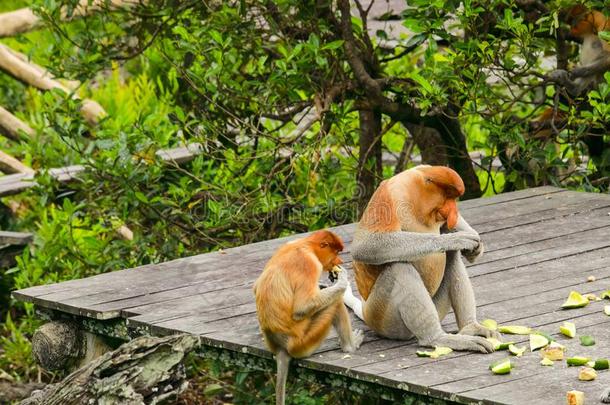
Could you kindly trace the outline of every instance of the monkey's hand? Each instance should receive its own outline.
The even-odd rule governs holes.
[[[469,232],[461,231],[450,233],[440,235],[443,240],[441,248],[444,251],[473,251],[478,248],[481,244],[480,237],[478,234]]]
[[[335,284],[332,286],[343,291],[345,291],[347,288],[349,284],[347,273],[348,272],[344,270],[342,271],[341,271],[336,274],[337,280]]]
[[[462,251],[463,256],[471,263],[474,263],[476,259],[477,259],[483,254],[484,250],[484,245],[482,241],[480,241],[478,245],[474,249],[470,250],[466,250]]]
[[[462,328],[458,333],[464,335],[474,336],[491,337],[496,339],[501,340],[501,336],[498,332],[485,327],[475,321],[469,323]]]

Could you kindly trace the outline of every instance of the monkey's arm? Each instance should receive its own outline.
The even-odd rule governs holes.
[[[322,310],[342,299],[344,293],[347,286],[347,278],[346,271],[341,271],[338,280],[333,286],[321,290],[317,295],[312,298],[302,296],[297,292],[293,309],[293,319],[297,321],[310,317]]]
[[[395,262],[411,262],[419,259],[431,253],[437,253],[455,250],[471,250],[476,248],[480,241],[479,234],[467,232],[458,232],[446,234],[431,234],[399,231],[395,232],[369,232],[360,229],[350,249],[354,260],[369,264],[377,265]]]

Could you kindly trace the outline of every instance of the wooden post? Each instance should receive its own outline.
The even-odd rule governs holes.
[[[5,109],[0,106],[0,133],[13,140],[18,141],[22,140],[24,138],[30,137],[34,135],[35,131],[25,123]]]
[[[15,78],[27,84],[42,90],[60,89],[67,94],[71,94],[75,98],[79,97],[73,93],[73,90],[53,78],[50,73],[43,68],[31,62],[28,62],[25,56],[14,51],[4,45],[0,44],[0,68]],[[90,99],[86,99],[82,101],[81,112],[87,122],[94,125],[102,118],[106,115],[105,110],[96,102]]]

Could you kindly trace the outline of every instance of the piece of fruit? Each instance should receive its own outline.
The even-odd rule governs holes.
[[[505,358],[507,359],[502,359],[491,364],[489,368],[495,374],[501,375],[510,373],[512,366],[512,364],[509,358]]]
[[[513,344],[509,345],[508,349],[510,353],[518,357],[521,357],[526,350],[526,347],[520,347]]]
[[[596,281],[596,277],[592,275],[590,276],[588,276],[587,279],[588,282],[592,282]]]
[[[585,397],[583,392],[575,390],[573,390],[567,392],[567,405],[584,405],[585,403]]]
[[[552,361],[556,361],[563,360],[564,356],[565,348],[551,344],[540,351],[540,355],[544,358],[546,358]]]
[[[419,357],[428,357],[434,359],[435,359],[441,356],[446,355],[454,351],[450,348],[446,347],[435,347],[435,351],[416,351],[416,355]]]
[[[597,359],[591,367],[595,369],[596,370],[605,370],[610,368],[610,363],[608,359]]]
[[[480,324],[488,329],[495,331],[495,329],[496,331],[498,326],[496,321],[492,319],[486,319],[482,321],[481,320]]]
[[[566,359],[568,366],[581,366],[585,365],[589,360],[590,362],[590,358],[578,356],[574,356],[576,357],[571,357]]]
[[[605,291],[600,294],[600,298],[603,299],[610,299],[610,290],[607,290]]]
[[[591,381],[597,378],[597,373],[593,368],[587,367],[581,367],[579,370],[578,379],[582,381]]]
[[[610,316],[610,305],[606,305],[605,307],[604,305],[604,313],[608,316]]]
[[[568,309],[579,308],[584,307],[589,304],[589,300],[576,291],[571,291],[567,300],[560,306],[564,309]]]
[[[590,301],[598,301],[602,299],[598,297],[594,294],[590,293],[584,295],[584,298],[588,299]]]
[[[580,336],[580,342],[582,346],[591,346],[595,344],[595,341],[593,337],[586,335],[582,335],[584,336]]]
[[[501,341],[495,338],[491,337],[487,337],[486,340],[490,342],[494,346],[494,350],[498,350],[498,348],[502,343]]]
[[[550,342],[556,341],[555,340],[552,336],[545,332],[541,331],[534,331],[531,333],[543,336]]]
[[[599,32],[598,33],[598,37],[602,40],[607,42],[610,41],[610,31],[601,31]]]
[[[523,326],[513,325],[508,325],[504,326],[499,326],[497,330],[501,333],[513,334],[522,335],[526,335],[531,333],[531,328]]]
[[[561,333],[566,336],[570,338],[574,338],[576,334],[576,327],[574,323],[570,322],[565,322],[559,328]]]
[[[554,363],[551,359],[544,357],[540,362],[541,365],[546,366],[553,366],[554,364]]]
[[[533,352],[534,351],[542,348],[546,346],[550,343],[548,339],[546,337],[539,334],[530,334],[529,339],[530,350]]]

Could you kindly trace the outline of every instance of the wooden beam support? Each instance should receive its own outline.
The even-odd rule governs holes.
[[[67,94],[71,94],[75,98],[79,97],[72,91],[74,90],[54,79],[50,73],[43,68],[31,62],[24,56],[4,45],[0,44],[0,69],[4,71],[20,81],[24,83],[42,90],[60,89]],[[95,125],[102,118],[106,115],[105,110],[95,101],[88,99],[84,99],[81,108],[81,112],[86,121],[92,125]]]
[[[32,128],[18,118],[2,107],[0,105],[0,133],[11,139],[15,141],[19,141],[25,138],[33,136],[36,132]]]
[[[18,160],[12,156],[0,150],[0,170],[4,173],[10,174],[19,173],[34,173],[34,170],[27,166],[26,166]]]
[[[29,7],[20,9],[0,14],[0,37],[8,37],[34,30],[42,26],[42,21]],[[83,17],[100,10],[106,6],[106,0],[94,0],[90,6],[88,0],[81,0],[79,5],[69,17],[64,10],[62,13],[62,20],[67,21],[79,17]],[[108,5],[114,9],[139,3],[137,1],[111,0]]]

